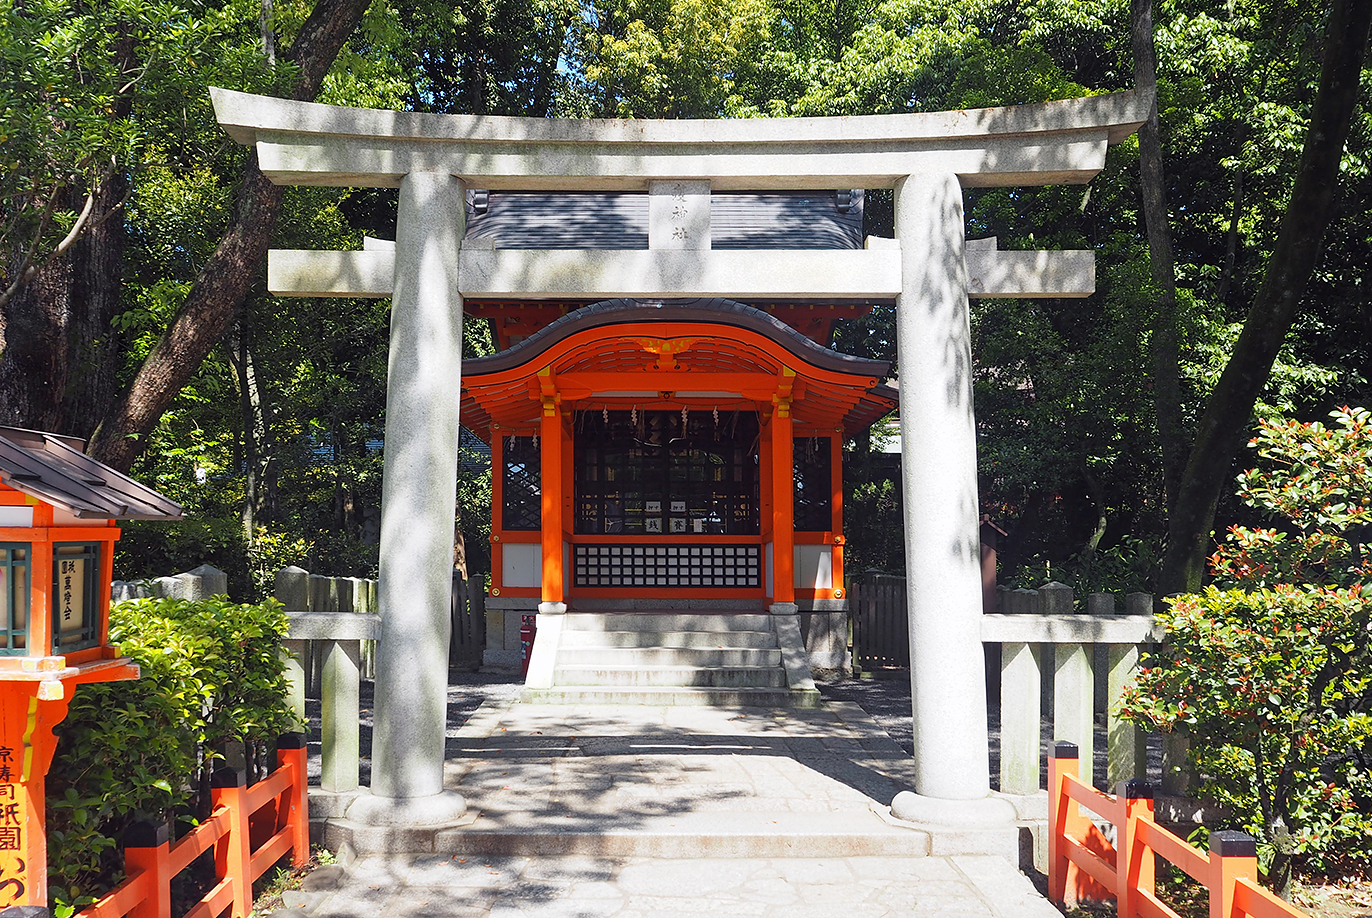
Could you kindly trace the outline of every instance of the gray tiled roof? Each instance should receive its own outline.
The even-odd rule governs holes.
[[[50,433],[0,426],[0,482],[23,493],[65,510],[78,518],[171,520],[183,517],[183,508],[164,496],[84,454],[82,440]]]
[[[486,207],[479,211],[472,202],[477,192],[468,192],[467,238],[493,240],[499,249],[586,249],[623,250],[648,248],[649,195],[641,193],[524,193],[493,191],[486,193]],[[860,190],[848,190],[842,209],[835,191],[776,193],[716,193],[711,196],[711,247],[715,249],[862,249],[864,193]]]

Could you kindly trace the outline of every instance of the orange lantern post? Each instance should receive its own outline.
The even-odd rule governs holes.
[[[0,427],[0,909],[15,905],[47,906],[47,875],[44,782],[58,741],[52,730],[64,717],[77,684],[139,678],[139,669],[110,644],[108,621],[113,565],[113,544],[119,538],[118,519],[180,519],[182,507],[82,453],[82,441],[47,433]]]

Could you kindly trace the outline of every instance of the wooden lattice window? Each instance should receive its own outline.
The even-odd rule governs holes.
[[[575,533],[661,536],[746,535],[759,533],[758,422],[756,412],[693,411],[587,411],[577,415],[574,468],[576,503]]]
[[[0,543],[0,655],[21,655],[27,653],[26,644],[30,603],[30,574],[31,546],[26,543]]]
[[[832,530],[832,468],[831,439],[827,437],[798,437],[793,440],[794,464],[794,526],[796,531],[822,532]]]
[[[538,531],[541,527],[541,463],[537,438],[530,436],[510,436],[505,439],[503,447],[502,496],[502,527],[508,531]]]

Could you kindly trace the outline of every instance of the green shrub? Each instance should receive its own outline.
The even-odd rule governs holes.
[[[1372,751],[1372,645],[1368,613],[1372,608],[1372,571],[1361,539],[1372,516],[1372,417],[1363,408],[1334,411],[1335,427],[1277,419],[1264,421],[1252,443],[1265,465],[1241,474],[1239,494],[1246,504],[1273,517],[1275,528],[1233,528],[1210,562],[1219,586],[1169,600],[1167,644],[1146,659],[1135,686],[1121,700],[1123,716],[1149,728],[1190,733],[1191,758],[1201,777],[1200,793],[1232,809],[1242,826],[1259,838],[1271,885],[1285,895],[1295,864],[1326,872],[1343,859],[1372,854],[1372,779],[1367,758]]]
[[[127,825],[140,819],[169,820],[178,815],[201,819],[209,813],[209,773],[230,743],[243,743],[251,780],[269,769],[268,753],[276,736],[294,725],[279,653],[288,622],[281,606],[272,599],[259,605],[236,605],[218,596],[208,600],[144,599],[115,604],[111,610],[111,640],[142,669],[140,680],[79,686],[66,719],[58,727],[59,744],[48,778],[49,873],[52,899],[70,902],[106,891],[114,885],[121,863],[114,848]]]

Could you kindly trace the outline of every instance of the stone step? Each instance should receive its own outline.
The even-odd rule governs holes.
[[[763,613],[702,613],[666,611],[660,612],[605,613],[570,612],[565,615],[564,630],[663,632],[693,631],[698,632],[749,631],[773,631],[771,616]]]
[[[787,857],[824,858],[871,856],[894,857],[920,857],[930,855],[930,836],[922,831],[885,825],[873,814],[767,812],[711,813],[700,812],[655,817],[633,826],[590,827],[584,813],[553,819],[529,820],[528,826],[511,825],[505,814],[479,815],[471,826],[434,832],[432,844],[434,853],[540,857],[563,855],[662,858],[666,859]]]
[[[779,665],[767,666],[719,666],[708,668],[674,665],[648,665],[613,667],[602,662],[578,665],[564,665],[560,659],[553,677],[553,686],[671,687],[750,688],[781,688],[787,685],[786,672]]]
[[[568,646],[564,643],[561,647],[558,656],[558,667],[596,665],[607,669],[645,666],[712,667],[780,667],[782,662],[781,652],[778,648],[752,647],[734,648],[704,647],[641,646],[637,647]]]
[[[574,613],[628,612],[641,611],[655,612],[666,611],[723,612],[744,612],[765,613],[767,607],[763,601],[756,599],[695,599],[687,598],[675,599],[658,596],[649,598],[599,598],[573,602],[570,611]]]
[[[727,648],[772,649],[777,647],[776,634],[770,631],[666,631],[597,631],[576,629],[562,631],[561,648],[599,647],[604,648],[642,648],[655,647],[678,648]]]
[[[711,688],[659,686],[653,687],[559,686],[549,689],[523,689],[520,698],[521,702],[539,704],[617,705],[639,705],[655,707],[692,706],[785,708],[820,708],[820,696],[817,690],[790,690],[783,688]]]

